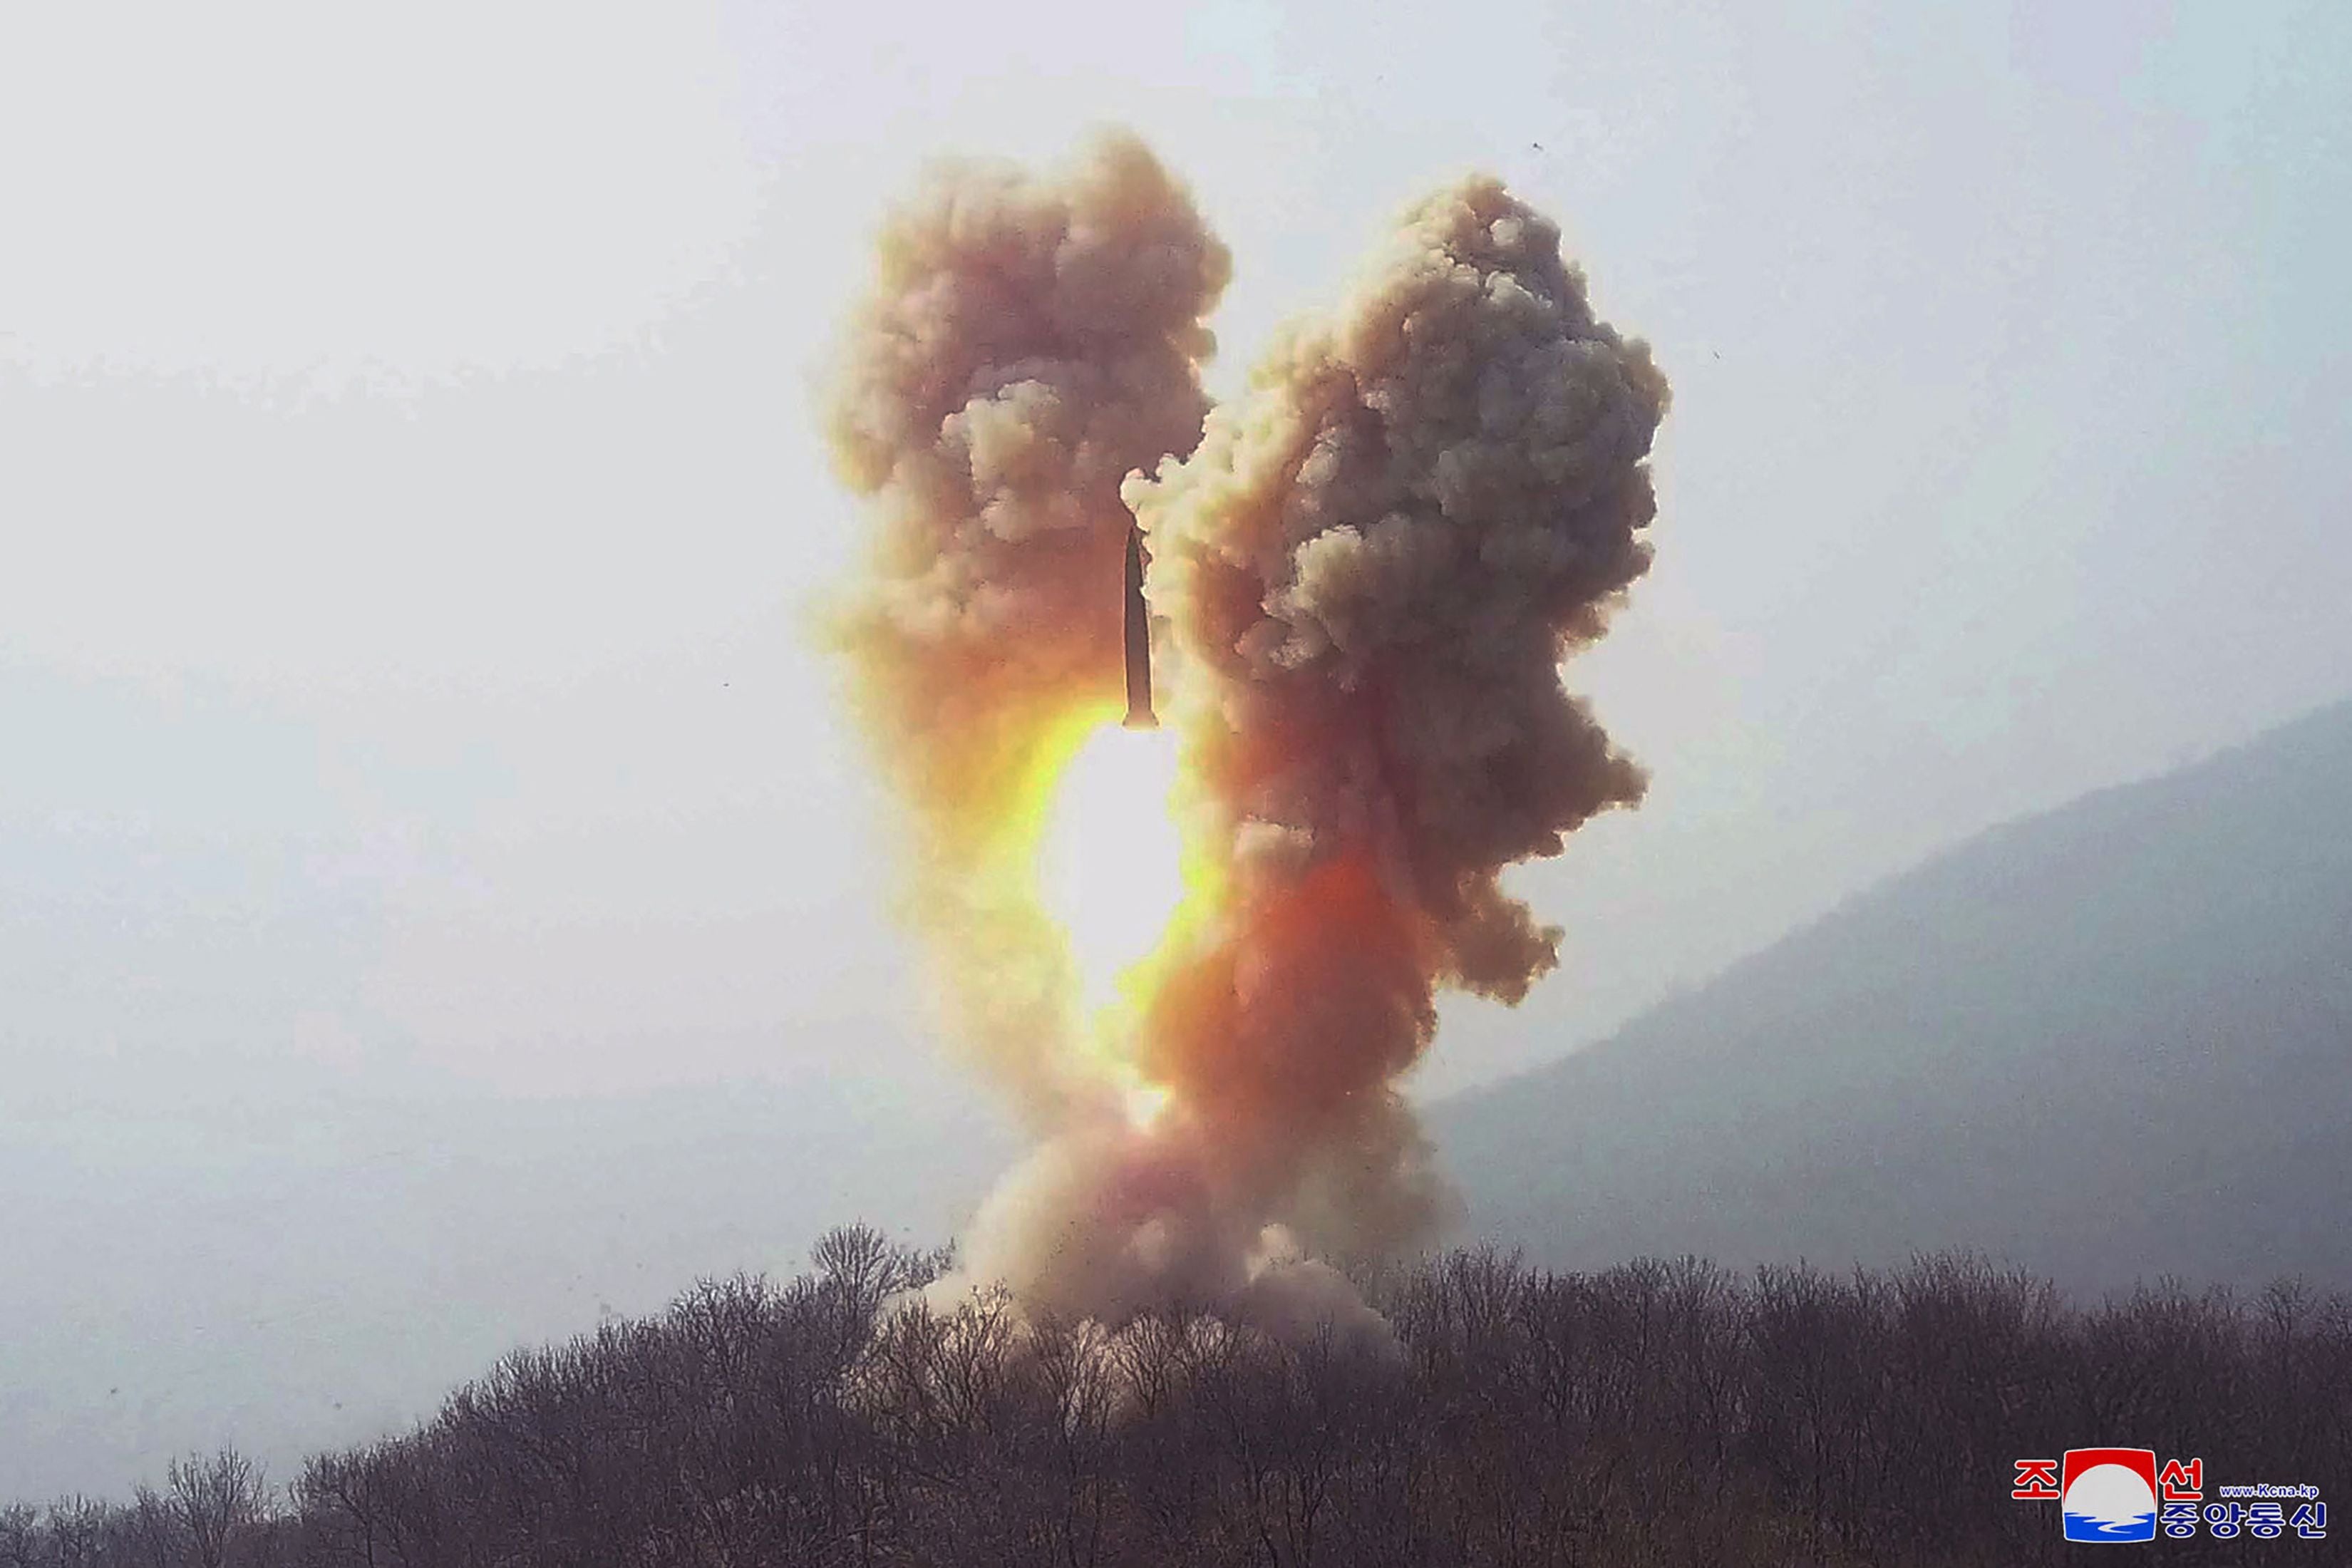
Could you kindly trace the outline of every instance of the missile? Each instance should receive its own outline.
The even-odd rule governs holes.
[[[1159,726],[1152,706],[1149,617],[1143,593],[1143,574],[1146,557],[1139,526],[1131,521],[1125,551],[1125,668],[1129,710],[1123,724],[1129,729],[1151,729]]]

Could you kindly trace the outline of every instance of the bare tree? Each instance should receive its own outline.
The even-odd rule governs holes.
[[[210,1456],[194,1454],[171,1462],[166,1472],[172,1505],[185,1533],[196,1568],[223,1568],[243,1535],[266,1519],[269,1491],[261,1468],[226,1445]]]
[[[35,1553],[40,1543],[37,1511],[28,1504],[13,1504],[0,1509],[0,1568],[35,1568]]]
[[[47,1518],[50,1553],[57,1568],[96,1568],[107,1519],[107,1510],[102,1502],[78,1495],[49,1505]]]
[[[193,1557],[192,1544],[177,1500],[161,1496],[143,1483],[134,1489],[132,1505],[122,1521],[123,1531],[132,1542],[147,1568],[179,1568]]]

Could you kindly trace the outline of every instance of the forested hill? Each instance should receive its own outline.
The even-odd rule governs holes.
[[[2066,1307],[2046,1284],[1959,1259],[1931,1259],[1888,1275],[1767,1270],[1742,1279],[1697,1262],[1624,1264],[1595,1275],[1553,1275],[1473,1251],[1365,1279],[1396,1338],[1270,1336],[1244,1319],[1163,1312],[1118,1326],[1021,1318],[991,1295],[938,1312],[885,1308],[940,1262],[853,1228],[820,1242],[812,1275],[706,1283],[660,1315],[505,1358],[409,1434],[314,1457],[278,1489],[233,1450],[183,1459],[122,1504],[71,1498],[0,1508],[0,1564],[51,1568],[739,1568],[749,1563],[842,1568],[1421,1568],[1568,1563],[1596,1568],[1990,1568],[2072,1563],[2053,1504],[2011,1500],[2013,1462],[2093,1435],[2211,1458],[2213,1481],[2289,1477],[2340,1499],[2352,1437],[2352,1300],[2275,1289],[2254,1301],[2158,1290],[2085,1311]],[[2166,1541],[2168,1564],[2315,1560],[2316,1508],[2281,1520],[2295,1539]]]
[[[1519,1244],[1549,1264],[1592,1267],[1643,1254],[1890,1264],[1917,1250],[1972,1247],[2093,1292],[2163,1274],[2248,1286],[2289,1272],[2333,1285],[2352,1281],[2352,704],[2327,709],[2209,761],[1989,832],[1864,895],[1612,1037],[1556,1065],[1436,1109],[1437,1145],[1468,1191],[1472,1231]]]

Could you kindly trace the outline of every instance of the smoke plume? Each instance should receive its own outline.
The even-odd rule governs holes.
[[[1133,137],[1100,138],[1056,181],[994,164],[949,163],[883,229],[873,289],[854,320],[831,397],[828,432],[839,474],[870,501],[877,533],[866,584],[837,617],[862,719],[914,820],[916,872],[904,906],[942,962],[955,1035],[978,1051],[1042,1128],[1063,1127],[1092,1094],[1062,939],[1036,900],[1034,866],[1047,785],[1096,711],[1117,704],[1122,689],[1120,576],[1129,517],[1118,494],[1124,478],[1195,447],[1208,404],[1197,374],[1213,342],[1202,321],[1227,281],[1229,259],[1176,183]]]
[[[1413,207],[1338,310],[1289,328],[1236,404],[1207,413],[1196,374],[1227,260],[1181,191],[1132,138],[1098,142],[1058,184],[970,166],[951,171],[885,231],[878,286],[858,318],[832,423],[844,475],[875,500],[882,534],[870,578],[843,621],[863,710],[919,831],[913,908],[941,952],[961,1030],[1021,1093],[1044,1141],[988,1202],[966,1240],[967,1270],[1045,1309],[1115,1318],[1170,1301],[1234,1305],[1273,1322],[1347,1315],[1343,1282],[1309,1258],[1388,1253],[1425,1237],[1447,1202],[1396,1081],[1430,1044],[1441,986],[1516,1002],[1555,961],[1560,935],[1499,887],[1505,867],[1551,854],[1593,814],[1639,801],[1643,778],[1561,685],[1559,668],[1646,568],[1654,498],[1645,460],[1668,391],[1645,346],[1595,320],[1555,226],[1487,178],[1470,178]],[[1158,948],[1129,978],[1127,1008],[1093,1026],[1071,1005],[1066,947],[1035,896],[1034,847],[1053,772],[1118,696],[1119,553],[1130,508],[1149,537],[1163,705],[1179,734],[1186,893]],[[1150,1111],[1134,1115],[1118,1089],[1149,1086]]]

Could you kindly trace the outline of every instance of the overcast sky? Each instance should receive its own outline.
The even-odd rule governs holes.
[[[1200,6],[415,4],[375,9],[231,3],[16,7],[0,35],[0,1208],[48,1202],[63,1168],[26,1152],[165,1089],[199,1131],[207,1106],[413,1086],[530,1097],[760,1078],[890,1108],[950,1106],[973,1090],[938,1058],[887,906],[887,815],[841,721],[805,611],[856,549],[858,517],[824,471],[810,390],[884,205],[939,153],[1055,158],[1089,124],[1131,124],[1183,175],[1236,258],[1213,383],[1235,388],[1275,322],[1329,299],[1395,211],[1436,181],[1486,166],[1560,220],[1604,317],[1652,340],[1676,393],[1659,452],[1658,563],[1609,640],[1570,676],[1656,781],[1642,811],[1600,823],[1517,885],[1570,928],[1564,965],[1518,1012],[1456,1006],[1423,1085],[1433,1093],[1541,1061],[1974,828],[2197,756],[2352,690],[2352,312],[2343,283],[2352,12],[2338,5],[1587,5]],[[47,1374],[0,1348],[0,1385]]]

